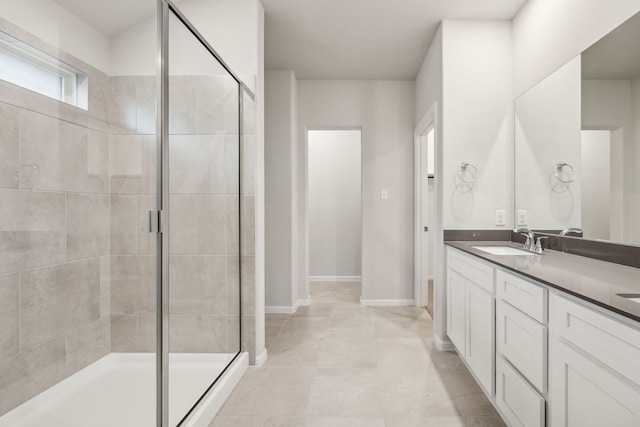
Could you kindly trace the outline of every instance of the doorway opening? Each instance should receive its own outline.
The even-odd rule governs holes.
[[[419,307],[425,307],[433,318],[434,250],[435,188],[434,184],[435,178],[435,130],[433,121],[418,129],[415,135],[415,240],[415,276],[414,291],[415,305]]]
[[[362,249],[362,222],[361,201],[362,195],[361,162],[361,129],[324,129],[307,131],[308,151],[308,191],[309,281],[313,291],[314,283],[333,283],[337,287],[342,282],[350,282],[349,287],[353,288],[356,284],[360,293]]]

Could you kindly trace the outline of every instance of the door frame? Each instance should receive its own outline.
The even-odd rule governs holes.
[[[426,213],[422,209],[429,201],[424,199],[428,194],[427,151],[427,135],[433,128],[434,136],[434,150],[437,139],[437,106],[434,102],[414,130],[414,306],[419,307],[426,307],[429,302],[426,284],[430,278],[427,263],[427,257],[432,257],[434,269],[435,267],[434,253],[429,253],[424,233],[422,219]],[[433,229],[428,232],[434,234],[437,222],[432,220]],[[437,172],[437,162],[435,162],[434,180]],[[438,209],[433,209],[436,216]],[[435,253],[435,243],[433,248]]]

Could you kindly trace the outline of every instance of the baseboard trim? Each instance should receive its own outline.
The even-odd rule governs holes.
[[[360,298],[360,304],[364,306],[414,306],[414,299],[364,299]]]
[[[436,346],[437,349],[441,351],[455,351],[455,347],[451,341],[447,339],[443,340],[440,336],[436,335],[434,335],[434,342]]]
[[[296,310],[297,307],[287,306],[265,306],[265,314],[293,314]]]
[[[296,311],[298,307],[311,305],[311,296],[307,296],[309,297],[306,299],[298,299],[295,304],[294,307],[294,312]]]
[[[309,276],[308,280],[311,282],[361,282],[363,277],[359,276]]]
[[[311,295],[306,299],[299,299],[295,302],[293,306],[265,306],[265,314],[291,314],[295,313],[300,306],[307,306],[311,305]]]
[[[268,357],[268,353],[266,348],[264,348],[260,354],[256,356],[255,363],[255,367],[259,367],[263,366],[266,362]]]

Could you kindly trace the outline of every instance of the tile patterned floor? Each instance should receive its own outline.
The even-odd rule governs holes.
[[[262,368],[250,368],[209,427],[505,427],[503,422],[455,353],[437,351],[432,342],[432,319],[425,310],[411,307],[364,307],[359,304],[360,287],[359,283],[313,282],[311,286],[312,306],[299,308],[294,315],[266,315],[266,332],[268,360]]]

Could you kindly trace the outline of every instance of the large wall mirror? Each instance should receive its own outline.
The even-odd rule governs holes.
[[[568,228],[581,228],[583,238],[612,241],[640,246],[640,12],[624,23],[518,98],[515,105],[515,226],[556,233]]]

